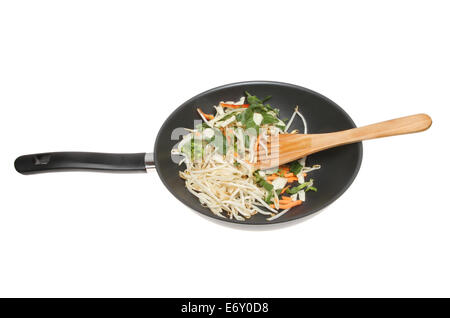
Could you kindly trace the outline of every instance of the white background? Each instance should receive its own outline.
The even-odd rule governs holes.
[[[0,296],[222,296],[227,297],[290,296],[450,296],[450,216],[448,189],[449,82],[450,78],[449,9],[444,1],[226,1],[3,1],[0,7],[0,149]],[[23,176],[14,171],[13,160],[21,154],[63,150],[122,152],[151,151],[161,122],[181,103],[200,92],[226,83],[256,79],[283,81],[305,86],[329,97],[345,109],[359,125],[426,111],[434,120],[432,128],[423,133],[365,142],[363,164],[355,182],[339,200],[313,217],[289,224],[259,228],[219,223],[186,208],[167,191],[155,173],[132,175],[69,173]]]

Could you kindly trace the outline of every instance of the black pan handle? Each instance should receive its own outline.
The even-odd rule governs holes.
[[[15,168],[19,173],[26,174],[30,174],[47,172],[66,171],[77,171],[81,170],[119,172],[146,172],[146,161],[150,155],[153,160],[152,154],[140,153],[105,153],[83,152],[52,152],[26,155],[21,156],[16,159],[14,164]]]

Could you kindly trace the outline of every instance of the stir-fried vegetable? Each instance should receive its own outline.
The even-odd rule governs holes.
[[[302,120],[305,134],[307,130],[306,122],[296,106],[290,121],[279,119],[279,110],[267,103],[271,96],[261,99],[246,92],[246,96],[237,101],[231,101],[221,102],[213,108],[217,111],[215,115],[209,114],[197,107],[197,112],[204,122],[193,129],[186,128],[189,132],[172,152],[184,157],[179,164],[185,163],[186,168],[179,176],[185,180],[188,191],[198,198],[200,202],[218,216],[244,220],[258,213],[269,216],[268,220],[273,220],[285,214],[290,209],[303,203],[306,199],[305,192],[318,190],[313,186],[313,179],[305,181],[308,172],[321,168],[318,164],[311,167],[305,167],[305,158],[277,168],[254,171],[253,164],[257,162],[258,151],[268,152],[268,141],[277,135],[287,133],[297,114]]]

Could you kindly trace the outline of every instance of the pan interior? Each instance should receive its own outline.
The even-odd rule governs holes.
[[[280,110],[280,118],[290,118],[296,104],[307,121],[308,127],[308,133],[323,133],[355,128],[353,120],[339,106],[329,99],[311,90],[286,83],[261,81],[252,81],[229,84],[206,91],[190,99],[175,110],[163,124],[156,139],[154,151],[156,168],[161,179],[170,192],[178,199],[191,208],[210,217],[229,222],[248,224],[271,224],[288,221],[303,217],[320,210],[334,201],[348,188],[358,173],[362,158],[362,144],[358,143],[331,149],[307,157],[307,165],[320,164],[322,168],[307,174],[314,179],[314,183],[319,192],[308,192],[306,200],[303,204],[292,209],[284,215],[274,221],[267,221],[265,216],[258,214],[245,221],[240,221],[217,217],[210,211],[199,203],[198,199],[188,192],[182,179],[178,175],[178,170],[184,170],[184,165],[179,166],[172,161],[171,150],[180,139],[173,140],[172,135],[174,130],[181,127],[192,128],[194,121],[199,119],[195,108],[199,107],[207,113],[216,113],[212,105],[217,105],[220,101],[237,100],[247,91],[252,94],[260,97],[271,96],[270,104]],[[303,129],[301,121],[297,116],[290,129]]]

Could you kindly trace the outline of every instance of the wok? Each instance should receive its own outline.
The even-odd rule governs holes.
[[[250,81],[229,84],[208,90],[190,99],[177,108],[166,120],[159,130],[152,153],[103,153],[81,152],[55,152],[25,155],[17,158],[14,163],[17,171],[23,174],[31,174],[47,172],[83,170],[117,172],[145,172],[155,168],[164,185],[179,200],[192,209],[210,217],[229,222],[247,224],[271,224],[289,221],[309,215],[322,209],[334,201],[346,191],[356,177],[362,161],[362,143],[355,143],[331,149],[309,156],[306,161],[307,165],[320,164],[323,168],[311,172],[307,175],[314,178],[318,193],[308,192],[306,200],[302,205],[295,207],[284,215],[272,221],[266,221],[267,216],[257,214],[244,221],[219,217],[201,205],[197,198],[187,191],[183,181],[178,174],[178,170],[184,170],[184,165],[178,167],[176,156],[171,154],[171,150],[182,137],[174,132],[180,131],[180,127],[192,128],[195,120],[199,120],[196,108],[200,107],[207,113],[214,113],[213,105],[217,105],[219,101],[238,100],[246,91],[261,97],[271,95],[270,104],[280,110],[280,118],[289,118],[295,106],[299,105],[300,109],[308,124],[308,133],[321,133],[332,132],[354,128],[355,124],[347,113],[334,102],[320,94],[302,87],[286,83],[266,81]],[[296,119],[290,128],[303,129],[301,121]]]

